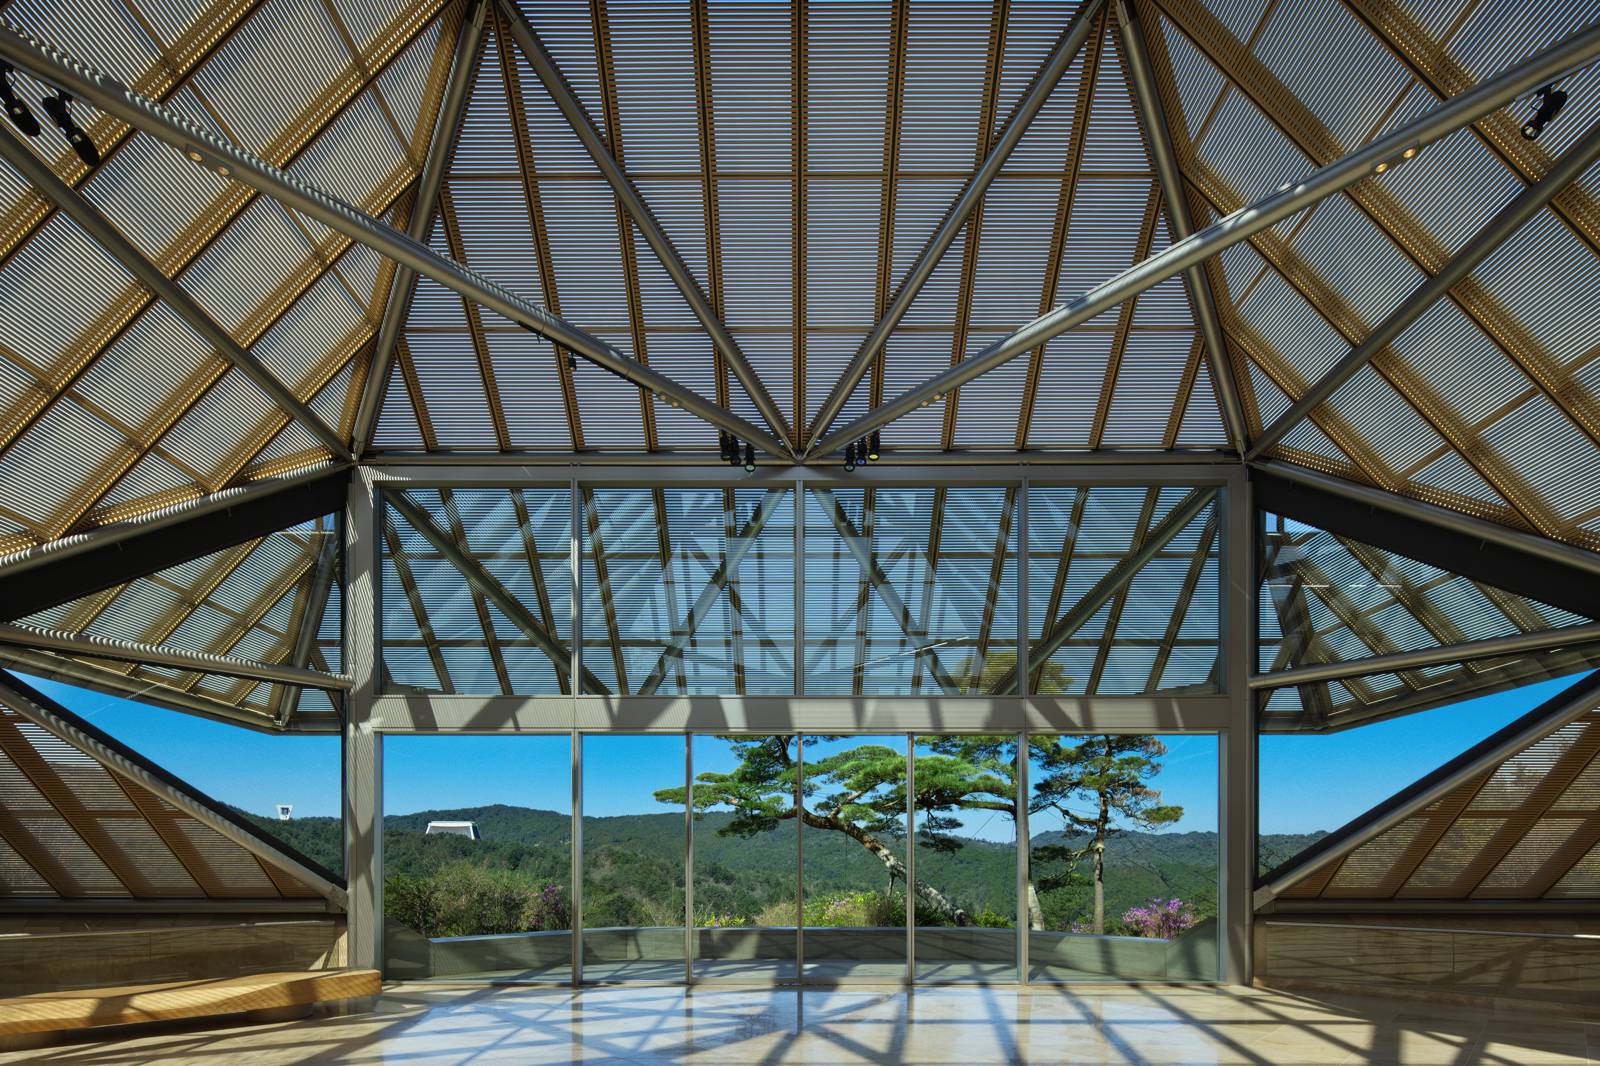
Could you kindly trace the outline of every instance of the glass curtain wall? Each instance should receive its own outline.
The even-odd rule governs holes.
[[[1017,641],[1016,487],[961,487],[808,488],[805,511],[805,692],[809,695],[959,695],[998,691],[1015,666]]]
[[[585,981],[675,981],[685,976],[685,884],[687,833],[684,809],[685,735],[588,735],[582,736],[582,968]]]
[[[787,695],[794,692],[794,557],[793,492],[783,488],[595,488],[582,488],[583,661],[587,691],[632,695]]]
[[[903,981],[907,972],[905,787],[907,738],[903,735],[881,737],[806,735],[802,744],[801,791],[803,898],[802,946],[805,981],[824,983],[844,980]]]
[[[485,979],[512,982],[566,982],[571,980],[571,740],[569,735],[481,736],[418,735],[385,737],[384,848],[385,974],[392,979]]]
[[[1217,742],[1211,735],[1160,736],[1144,734],[1031,735],[1028,772],[1030,861],[1026,873],[1029,979],[1035,981],[1105,980],[1216,980],[1218,972],[1217,896],[1220,873],[1217,828]]]
[[[942,735],[916,737],[912,789],[915,798],[914,875],[918,890],[915,911],[915,979],[930,982],[1012,982],[1017,978],[1017,832],[1016,790],[1018,738],[1014,735]]]
[[[798,975],[798,885],[800,828],[794,801],[798,769],[797,737],[790,735],[696,736],[692,738],[694,785],[693,939],[695,977],[794,981]]]

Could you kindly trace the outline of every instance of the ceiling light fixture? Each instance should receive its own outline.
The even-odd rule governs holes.
[[[1520,128],[1524,139],[1533,140],[1537,138],[1548,124],[1556,118],[1568,99],[1568,94],[1551,84],[1539,89],[1535,98],[1538,105],[1535,115]]]
[[[727,463],[732,460],[735,445],[729,434],[722,431],[719,435],[719,454],[720,460]]]
[[[853,472],[856,468],[856,447],[853,442],[847,444],[844,450],[844,454],[843,467],[846,472]]]
[[[743,463],[743,467],[746,472],[754,472],[756,469],[756,461],[754,448],[752,443],[746,442],[744,446]]]
[[[12,80],[13,69],[10,64],[0,63],[0,98],[12,123],[22,132],[29,137],[37,137],[41,131],[41,126],[26,103],[17,96],[15,86]]]
[[[879,431],[874,430],[870,436],[865,453],[866,458],[870,461],[878,461],[880,458],[880,435]]]
[[[56,96],[43,98],[41,104],[54,123],[62,132],[82,162],[90,168],[98,167],[102,157],[93,141],[76,122],[71,113],[71,97],[63,91]]]

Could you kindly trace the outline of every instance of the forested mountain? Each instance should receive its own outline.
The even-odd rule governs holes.
[[[563,813],[502,805],[417,812],[385,818],[385,875],[425,879],[462,864],[505,873],[535,888],[568,883],[571,819]],[[585,912],[587,925],[675,924],[681,920],[685,826],[681,812],[583,819]],[[796,870],[795,826],[791,821],[753,837],[727,834],[732,814],[711,812],[698,819],[696,830],[696,912],[709,918],[791,924]],[[1215,913],[1218,838],[1211,832],[1127,833],[1112,837],[1107,850],[1107,912],[1113,916],[1154,896],[1191,901],[1201,918]],[[917,878],[956,900],[973,916],[985,911],[1008,917],[1015,913],[1015,858],[1012,844],[957,838],[951,848],[939,850],[920,837],[916,857]],[[807,829],[804,839],[806,897],[891,890],[886,867],[857,842],[838,832]],[[268,832],[332,869],[339,869],[339,830],[336,818],[305,818],[282,822],[250,816]],[[1090,888],[1086,882],[1054,887],[1040,894],[1048,925],[1064,929],[1089,908]],[[1315,833],[1263,836],[1260,849],[1263,865],[1274,865],[1323,835]],[[482,840],[422,833],[433,820],[476,821]],[[1036,835],[1035,846],[1067,842],[1060,832]],[[903,837],[886,841],[899,851]]]

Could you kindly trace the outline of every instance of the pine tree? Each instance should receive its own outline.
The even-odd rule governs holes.
[[[1105,933],[1105,856],[1107,840],[1131,827],[1152,831],[1181,819],[1183,807],[1161,804],[1161,793],[1145,783],[1158,774],[1167,748],[1157,737],[1146,735],[1101,735],[1078,738],[1068,737],[1040,738],[1051,742],[1034,748],[1032,755],[1040,773],[1033,783],[1030,811],[1055,811],[1069,831],[1087,835],[1086,843],[1043,846],[1034,850],[1034,859],[1063,860],[1072,866],[1085,857],[1091,857],[1094,894],[1093,932]],[[1081,798],[1090,801],[1090,812],[1082,815],[1068,805]]]

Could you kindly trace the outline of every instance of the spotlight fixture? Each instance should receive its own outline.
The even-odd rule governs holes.
[[[728,435],[725,433],[717,433],[717,457],[723,461],[727,463],[729,454],[733,450],[728,443]]]
[[[875,462],[880,459],[880,436],[879,432],[875,430],[870,436],[866,449],[865,456],[867,460]]]
[[[37,137],[41,131],[41,126],[26,103],[17,96],[15,86],[12,80],[13,69],[10,64],[0,63],[0,98],[11,121],[20,131],[30,137]]]
[[[730,434],[727,436],[727,450],[724,458],[730,465],[736,467],[741,465],[740,448],[740,443],[736,437]]]
[[[64,91],[53,97],[44,97],[41,104],[53,122],[62,132],[84,164],[90,168],[97,167],[102,159],[92,139],[78,126],[71,113],[71,98]]]
[[[1529,140],[1536,139],[1543,131],[1547,124],[1555,119],[1568,99],[1568,94],[1551,84],[1538,89],[1535,99],[1538,105],[1536,112],[1521,128],[1522,137]]]
[[[752,443],[746,442],[744,446],[743,461],[743,467],[746,472],[754,472],[756,469],[756,462],[754,448]]]
[[[844,452],[844,470],[847,472],[853,472],[856,468],[856,448],[854,443],[850,443],[846,445]]]
[[[1420,149],[1416,146],[1410,146],[1394,157],[1380,162],[1373,168],[1375,174],[1381,175],[1405,162],[1409,161],[1417,155]]]

